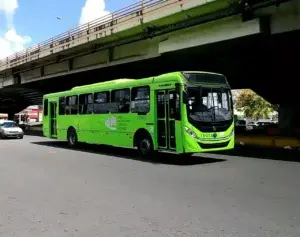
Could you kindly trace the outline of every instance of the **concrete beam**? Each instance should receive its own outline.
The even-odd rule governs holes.
[[[20,73],[21,79],[21,83],[23,83],[30,82],[32,79],[37,78],[42,76],[41,72],[41,68],[38,68],[34,69]]]
[[[14,79],[12,75],[8,76],[7,76],[3,78],[2,77],[2,82],[1,86],[4,87],[9,86],[14,84]]]
[[[83,56],[73,59],[73,69],[77,69],[95,65],[100,64],[106,63],[108,60],[108,50],[103,50],[103,51],[92,53],[94,54],[91,54]]]
[[[157,37],[156,39],[140,41],[128,44],[119,46],[115,48],[114,49],[113,60],[119,60],[125,58],[140,56],[143,56],[157,54],[158,56],[158,48],[159,40]]]
[[[228,18],[193,27],[169,34],[168,40],[159,43],[159,53],[164,53],[178,50],[193,47],[199,46],[203,45],[227,40],[256,34],[260,33],[260,28],[259,19],[255,19],[247,22],[242,22],[240,16],[237,16]]]
[[[69,69],[69,65],[68,61],[63,61],[65,62],[62,62],[54,64],[48,65],[44,67],[44,75],[48,75],[55,74],[68,71]]]
[[[271,34],[275,34],[298,30],[300,29],[300,1],[298,0],[294,0],[292,1],[287,1],[289,2],[282,3],[278,6],[272,6],[256,10],[254,13],[255,17],[268,16],[270,17],[270,32]]]
[[[300,28],[300,1],[296,0],[295,0],[282,5],[279,7],[274,9],[274,13],[272,14],[271,21],[271,33],[274,34],[286,32],[290,31],[299,30]]]
[[[71,70],[67,70],[62,72],[60,72],[53,74],[46,75],[38,78],[32,79],[30,82],[48,79],[56,77],[64,76],[78,73],[87,71],[99,69],[123,64],[135,62],[152,58],[158,57],[160,55],[158,54],[149,54],[147,55],[139,56],[135,56],[127,58],[124,58],[122,59],[109,62],[106,62],[102,64],[98,64],[96,65],[83,67]],[[68,63],[68,61],[65,62]]]

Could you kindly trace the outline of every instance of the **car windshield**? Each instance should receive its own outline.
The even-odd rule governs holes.
[[[11,128],[18,127],[16,123],[12,122],[5,122],[1,124],[0,123],[0,127],[5,128]]]
[[[189,99],[188,104],[188,111],[189,117],[195,121],[202,122],[218,122],[231,120],[233,115],[231,105],[231,93],[229,89],[219,88],[197,88],[188,88],[188,95]]]

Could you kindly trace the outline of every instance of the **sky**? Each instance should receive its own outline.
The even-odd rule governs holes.
[[[66,31],[81,24],[85,23],[140,1],[141,0],[49,0],[0,0],[0,59],[22,50],[32,45],[36,44]]]

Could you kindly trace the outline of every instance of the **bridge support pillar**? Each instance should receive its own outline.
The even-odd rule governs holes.
[[[14,118],[15,112],[11,111],[9,111],[8,114],[8,119],[10,120],[14,120]],[[17,112],[16,111],[16,113],[17,113]]]
[[[300,107],[296,105],[288,105],[282,104],[284,105],[280,105],[279,112],[279,119],[278,124],[280,129],[286,132],[290,133],[294,133],[296,128],[300,129]]]

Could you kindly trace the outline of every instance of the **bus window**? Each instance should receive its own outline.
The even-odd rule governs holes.
[[[148,86],[144,87],[140,87],[132,88],[131,92],[131,112],[136,113],[148,113],[150,110],[150,87]]]
[[[59,115],[65,115],[65,101],[66,103],[65,99],[66,101],[65,97],[60,97],[59,100]]]
[[[109,110],[113,113],[129,113],[130,109],[130,89],[121,89],[123,90],[118,90],[112,91],[111,106],[111,110]]]
[[[74,115],[78,113],[78,96],[68,96],[70,97],[66,97],[66,114],[69,115]]]
[[[44,102],[44,106],[43,110],[44,112],[44,116],[47,116],[48,114],[48,99],[45,99]]]
[[[92,114],[93,112],[93,102],[94,104],[93,98],[93,94],[91,93],[89,94],[87,94],[79,95],[79,114]]]
[[[169,116],[174,119],[179,120],[180,116],[180,113],[179,94],[174,91],[170,92],[169,93],[169,108],[170,112]]]
[[[165,118],[166,114],[165,116],[165,96],[164,92],[158,92],[157,95],[157,114],[158,118]]]
[[[110,103],[109,94],[110,96],[109,92],[99,92],[94,94],[94,113],[97,114],[104,114],[109,113],[109,101]]]

